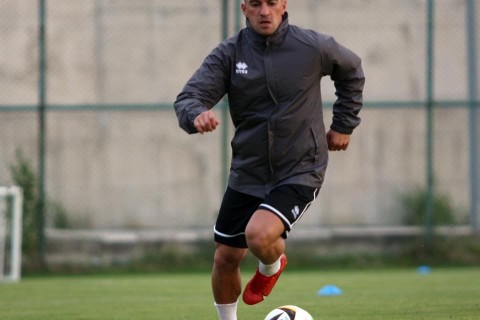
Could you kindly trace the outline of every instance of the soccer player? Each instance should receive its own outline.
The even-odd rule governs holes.
[[[214,229],[215,249],[212,277],[212,291],[220,320],[236,320],[238,299],[241,293],[240,265],[249,250],[259,259],[258,269],[243,291],[243,301],[250,305],[258,303],[269,295],[286,264],[285,241],[289,232],[315,199],[323,182],[328,160],[328,151],[347,150],[353,129],[361,123],[358,114],[361,108],[364,77],[360,58],[329,36],[288,24],[287,0],[246,0],[240,4],[248,25],[234,36],[221,43],[208,55],[177,97],[174,106],[181,127],[190,134],[212,132],[221,124],[211,108],[228,94],[229,109],[235,132],[232,142],[232,158],[229,179]],[[327,133],[323,120],[320,81],[323,76],[330,76],[335,86],[337,99],[334,104],[332,121]]]

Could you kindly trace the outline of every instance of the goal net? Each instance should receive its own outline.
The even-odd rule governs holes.
[[[18,281],[21,276],[21,252],[22,230],[22,207],[23,197],[22,188],[15,186],[8,187],[0,186],[0,281]]]

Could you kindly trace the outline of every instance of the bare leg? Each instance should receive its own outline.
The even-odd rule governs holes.
[[[285,248],[285,240],[280,236],[284,231],[284,226],[280,218],[273,213],[267,210],[257,210],[253,215],[246,227],[246,235],[247,243],[251,252],[261,261],[256,273],[246,286],[243,293],[243,301],[247,304],[252,305],[263,301],[265,296],[269,295],[287,263],[286,256],[283,255]]]
[[[285,250],[285,242],[281,235],[284,231],[284,226],[280,218],[270,211],[261,209],[256,211],[250,220],[246,228],[246,237],[248,246],[251,252],[264,264],[271,264],[277,261],[281,255]]]
[[[215,252],[213,269],[212,274],[212,288],[214,299],[217,304],[228,304],[236,302],[242,290],[240,269],[240,265],[247,253],[247,249],[237,248],[231,247],[217,243]]]

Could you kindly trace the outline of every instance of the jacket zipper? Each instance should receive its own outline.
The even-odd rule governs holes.
[[[270,172],[273,176],[274,172],[273,162],[274,152],[274,129],[275,125],[271,116],[268,123],[268,130],[269,152],[269,164]],[[267,64],[267,60],[269,55],[270,47],[270,41],[271,40],[267,39],[265,53],[264,52],[266,78],[267,86],[269,94],[276,106],[278,106],[278,102],[275,96],[272,91],[267,73],[269,69]]]
[[[269,93],[270,96],[276,105],[278,105],[278,102],[276,98],[271,89],[270,83],[269,81],[269,77],[266,76],[267,86]],[[270,49],[270,40],[267,39],[266,44],[265,55],[264,59],[266,59],[269,55]],[[268,69],[266,63],[265,64],[265,71],[267,72]]]

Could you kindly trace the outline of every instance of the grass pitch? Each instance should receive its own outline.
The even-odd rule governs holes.
[[[239,320],[262,320],[271,309],[286,304],[298,305],[311,313],[315,320],[327,319],[370,320],[405,320],[480,319],[480,268],[433,269],[431,274],[419,275],[415,269],[351,271],[315,271],[301,272],[286,269],[270,296],[262,303],[251,307],[239,302]],[[120,275],[27,277],[18,283],[0,283],[0,320],[35,320],[114,319],[207,320],[217,319],[210,290],[210,275],[206,273],[186,274],[164,274]],[[317,291],[330,283],[344,290],[341,296],[318,296]],[[253,272],[246,271],[244,282]]]

